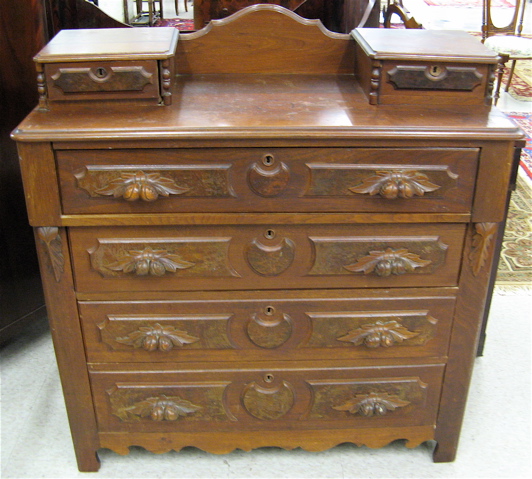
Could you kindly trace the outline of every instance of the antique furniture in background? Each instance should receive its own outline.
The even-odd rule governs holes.
[[[35,67],[32,58],[47,42],[44,11],[40,0],[13,2],[9,0],[0,0],[0,22],[3,36],[1,49],[0,90],[0,247],[0,343],[7,341],[36,319],[42,319],[46,314],[32,229],[28,224],[16,145],[9,137],[10,133],[17,125],[36,105],[38,96],[35,87]]]
[[[40,106],[12,134],[18,142],[30,221],[35,231],[52,331],[79,468],[84,471],[98,470],[97,450],[104,447],[125,455],[133,444],[157,453],[192,445],[216,453],[267,446],[322,450],[346,441],[376,447],[404,438],[408,447],[435,440],[434,461],[454,460],[491,276],[498,261],[493,248],[505,216],[515,143],[523,133],[490,103],[497,55],[464,33],[444,34],[422,30],[357,29],[352,36],[328,32],[318,21],[306,20],[279,6],[255,5],[194,33],[176,37],[175,29],[141,29],[149,38],[139,38],[137,29],[116,29],[111,43],[100,30],[62,33],[38,55]],[[76,34],[81,44],[93,35],[92,51],[76,49]]]
[[[348,33],[360,23],[370,0],[267,0],[262,2],[253,0],[194,0],[194,22],[196,30],[203,28],[211,19],[222,19],[248,6],[260,3],[279,5],[293,11],[304,18],[313,19],[320,19],[329,30],[337,32]],[[365,26],[370,27],[379,27],[380,2],[377,0],[374,4]]]
[[[491,0],[483,0],[483,7],[482,34],[482,40],[485,45],[512,62],[506,86],[504,91],[508,92],[517,60],[532,60],[532,39],[522,37],[523,24],[527,0],[515,0],[515,5],[513,13],[510,20],[507,25],[501,26],[493,19]],[[500,87],[502,79],[502,70],[498,80],[497,91]]]

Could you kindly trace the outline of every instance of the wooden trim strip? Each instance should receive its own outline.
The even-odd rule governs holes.
[[[75,215],[62,215],[60,222],[62,226],[121,226],[132,225],[145,226],[186,225],[261,224],[348,224],[407,223],[469,223],[471,214],[465,213],[450,214],[446,213],[438,214],[422,213],[418,214],[404,213],[360,213],[356,214],[344,213],[244,213],[181,213],[179,214],[139,214]]]

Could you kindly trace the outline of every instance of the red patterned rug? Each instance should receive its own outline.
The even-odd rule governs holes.
[[[520,166],[532,181],[532,113],[522,112],[509,112],[505,114],[513,119],[521,128],[527,136],[526,147],[522,150]]]
[[[483,0],[424,0],[427,5],[431,6],[454,7],[482,7]],[[513,7],[514,5],[508,0],[492,0],[492,7]]]
[[[171,19],[161,19],[157,20],[154,26],[161,27],[174,27],[181,31],[186,32],[190,32],[194,31],[194,21],[191,19],[187,19],[173,18]]]

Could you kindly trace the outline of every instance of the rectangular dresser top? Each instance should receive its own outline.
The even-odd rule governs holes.
[[[369,105],[353,75],[178,75],[173,90],[173,104],[167,107],[117,102],[79,102],[75,104],[58,102],[48,111],[34,110],[12,134],[17,141],[128,140],[262,138],[266,139],[343,138],[434,138],[517,139],[522,137],[520,130],[501,112],[494,108],[444,105],[426,106]]]

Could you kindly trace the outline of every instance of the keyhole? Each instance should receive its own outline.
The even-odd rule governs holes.
[[[267,373],[269,374],[265,374],[264,379],[265,382],[268,383],[272,383],[274,381],[274,377],[273,374]]]
[[[265,309],[265,315],[269,316],[273,316],[275,312],[275,308],[271,306],[267,306]]]
[[[102,67],[98,67],[96,70],[96,76],[99,78],[104,78],[106,75],[107,77],[107,72],[105,68]]]
[[[433,65],[432,67],[431,65],[429,72],[431,76],[436,77],[440,76],[443,72],[443,68],[441,66],[437,65]]]
[[[264,234],[265,238],[269,239],[273,239],[274,238],[276,234],[274,230],[270,229],[268,229]]]
[[[269,166],[271,166],[274,162],[274,157],[271,155],[265,155],[262,160],[264,165]]]

